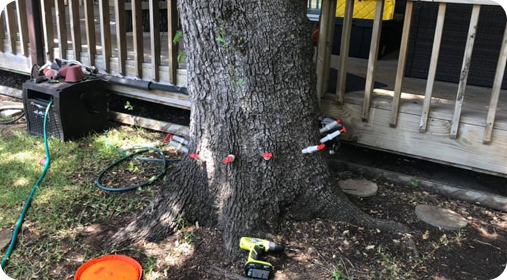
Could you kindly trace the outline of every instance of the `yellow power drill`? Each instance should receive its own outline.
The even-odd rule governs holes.
[[[242,237],[240,240],[240,248],[244,250],[249,251],[248,259],[244,266],[246,275],[248,277],[260,279],[269,279],[272,275],[274,268],[270,263],[261,260],[261,255],[268,253],[280,253],[284,251],[285,247],[282,245],[277,243],[262,239],[247,237]]]

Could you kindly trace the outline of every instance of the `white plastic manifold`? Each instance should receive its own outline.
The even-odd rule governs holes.
[[[336,119],[338,120],[329,123],[320,129],[320,133],[324,133],[333,129],[337,126],[341,124],[342,122],[342,120],[340,119]]]
[[[189,151],[187,147],[186,147],[181,143],[171,140],[169,143],[169,145],[186,154],[188,154]]]
[[[325,148],[325,144],[319,144],[321,145],[310,146],[302,150],[303,155],[304,154],[307,154],[315,152],[321,150]]]
[[[172,138],[174,140],[177,142],[181,143],[188,146],[189,142],[189,141],[184,138],[181,137],[176,135],[173,135]]]
[[[320,139],[320,142],[323,143],[324,143],[337,137],[340,135],[341,135],[341,131],[336,131],[332,133],[331,133]]]

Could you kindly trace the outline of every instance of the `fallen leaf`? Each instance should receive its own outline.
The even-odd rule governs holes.
[[[423,240],[427,240],[429,238],[430,234],[430,233],[427,229],[426,231],[423,235],[422,238]]]

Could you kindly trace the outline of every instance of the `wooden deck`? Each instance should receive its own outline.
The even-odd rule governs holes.
[[[464,99],[459,132],[457,139],[451,139],[450,133],[454,111],[456,93],[458,89],[458,84],[435,81],[427,130],[424,134],[419,131],[426,84],[427,80],[405,77],[403,92],[401,97],[398,124],[396,128],[390,127],[390,121],[397,63],[395,59],[378,61],[375,81],[388,86],[381,88],[374,88],[369,120],[363,123],[362,116],[364,90],[349,92],[345,93],[345,104],[341,107],[336,100],[336,95],[327,92],[321,105],[323,114],[343,119],[348,129],[348,133],[343,135],[343,139],[362,145],[386,151],[393,152],[424,159],[498,175],[507,176],[507,96],[505,90],[500,91],[505,98],[500,98],[493,133],[494,141],[490,144],[483,144],[483,137],[485,130],[489,103],[491,95],[491,88],[467,86],[467,93]],[[366,79],[367,59],[348,58],[347,72]],[[331,67],[338,68],[339,60],[337,56],[332,56]]]

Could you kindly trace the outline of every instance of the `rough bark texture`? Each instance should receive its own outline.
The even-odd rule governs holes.
[[[304,147],[319,144],[318,115],[313,57],[314,49],[310,40],[311,28],[303,1],[285,0],[260,1],[246,0],[179,0],[179,10],[185,36],[185,47],[188,58],[188,88],[192,103],[190,133],[190,151],[198,153],[203,161],[186,158],[170,176],[172,182],[162,190],[153,203],[137,220],[115,236],[113,243],[131,242],[142,239],[153,241],[161,240],[176,229],[175,219],[180,215],[190,222],[198,221],[200,225],[216,226],[223,231],[225,249],[231,254],[238,247],[239,237],[246,235],[262,236],[276,231],[280,219],[288,216],[299,219],[326,218],[403,231],[407,229],[397,223],[374,220],[357,210],[337,188],[333,180],[322,152],[305,155],[301,152]],[[235,161],[226,165],[221,160],[230,154],[235,155]],[[273,158],[267,162],[260,157],[265,152],[273,152]]]

